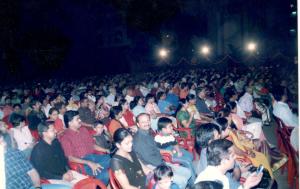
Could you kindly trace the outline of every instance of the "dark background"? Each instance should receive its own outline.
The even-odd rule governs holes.
[[[19,82],[19,81],[57,77],[61,78],[80,77],[91,75],[102,75],[128,72],[132,73],[149,70],[154,65],[160,62],[156,55],[158,47],[168,47],[172,53],[168,63],[175,64],[183,57],[188,61],[192,60],[201,61],[198,54],[199,44],[207,43],[213,46],[213,55],[212,59],[229,54],[238,58],[245,56],[244,45],[249,39],[259,42],[259,57],[269,57],[279,52],[292,59],[297,55],[297,14],[293,13],[297,8],[296,0],[270,0],[266,1],[258,0],[158,0],[24,0],[1,0],[0,5],[0,47],[1,81]]]

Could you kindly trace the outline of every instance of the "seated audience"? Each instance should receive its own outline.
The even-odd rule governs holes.
[[[51,183],[56,184],[63,184],[71,188],[74,184],[83,179],[87,177],[75,171],[70,170],[68,165],[68,161],[61,146],[59,141],[56,138],[56,132],[54,128],[54,121],[46,121],[48,122],[43,122],[38,125],[38,131],[41,139],[39,141],[34,147],[31,156],[31,162],[38,172],[41,178],[46,179]]]
[[[67,111],[64,116],[64,119],[66,127],[67,128],[64,133],[60,139],[64,152],[66,156],[70,162],[84,164],[84,168],[87,174],[95,177],[103,182],[103,183],[108,184],[109,177],[108,175],[108,171],[110,159],[109,155],[104,155],[94,154],[95,151],[105,152],[108,151],[95,144],[94,140],[86,128],[81,126],[81,122],[78,111]]]
[[[111,120],[108,126],[108,130],[111,136],[113,136],[115,131],[120,128],[123,128],[124,127],[120,121],[121,117],[122,119],[123,114],[122,107],[120,106],[113,106],[110,110],[110,116]]]
[[[159,149],[158,149],[153,137],[149,132],[151,123],[150,120],[150,115],[148,114],[140,114],[137,118],[137,122],[138,130],[133,139],[133,149],[142,163],[148,166],[154,168],[159,165],[163,163],[163,160]],[[181,166],[171,164],[171,163],[166,162],[166,164],[170,166],[174,171],[174,182],[181,188],[185,188],[191,176],[191,170]]]
[[[207,159],[208,165],[204,171],[199,174],[195,182],[196,183],[200,182],[201,181],[215,181],[217,177],[217,179],[223,184],[224,189],[230,189],[229,184],[228,178],[225,175],[226,172],[234,167],[235,161],[235,155],[233,147],[233,143],[225,139],[219,139],[213,141],[208,145],[207,152]],[[254,172],[247,177],[245,182],[244,182],[243,186],[238,187],[242,189],[249,189],[257,185],[261,180],[263,174],[261,173],[258,174]]]
[[[196,176],[196,174],[194,170],[192,160],[193,162],[193,155],[189,152],[179,146],[173,134],[174,133],[173,129],[172,120],[166,117],[160,117],[158,121],[158,133],[154,138],[154,139],[157,144],[158,148],[160,148],[162,152],[169,153],[172,157],[172,159],[176,162],[178,162],[191,170],[192,177],[190,178],[192,183]]]
[[[34,145],[34,139],[27,125],[25,125],[25,117],[21,115],[17,114],[13,114],[11,118],[11,122],[13,126],[14,127],[10,129],[10,133],[12,137],[15,141],[18,149],[24,153],[25,157],[29,158],[30,156],[30,154]]]

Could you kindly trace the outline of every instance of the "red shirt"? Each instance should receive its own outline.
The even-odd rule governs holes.
[[[58,118],[58,119],[55,120],[54,125],[55,130],[59,133],[60,132],[64,130],[64,126],[62,120]]]
[[[129,127],[136,125],[135,124],[134,119],[134,115],[131,111],[127,109],[125,113],[124,112],[123,116],[127,123]]]
[[[95,142],[90,134],[86,128],[82,127],[77,131],[75,131],[70,129],[66,129],[63,135],[60,139],[64,152],[67,157],[69,156],[73,156],[79,158],[81,158],[85,156],[94,152],[94,146]]]

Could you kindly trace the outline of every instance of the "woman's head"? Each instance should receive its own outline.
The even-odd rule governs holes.
[[[54,121],[58,118],[58,110],[56,108],[52,107],[51,109],[50,107],[49,114],[49,118]]]
[[[111,108],[110,111],[110,115],[111,119],[120,119],[122,116],[122,111],[123,111],[121,106],[115,106]]]
[[[129,109],[129,103],[125,100],[127,99],[121,99],[119,102],[119,104],[122,108],[123,111],[125,111]]]
[[[206,148],[211,141],[215,140],[220,138],[220,129],[218,125],[211,123],[206,123],[208,124],[204,124],[197,128],[196,133],[196,140],[195,147],[199,153],[201,148]]]
[[[231,113],[237,113],[237,106],[236,102],[233,101],[228,103],[227,102],[226,107],[229,108],[231,111]]]
[[[120,150],[128,153],[132,151],[133,139],[133,138],[131,134],[128,130],[123,128],[120,128],[116,130],[113,136],[114,143],[118,150]]]
[[[222,117],[220,118],[218,118],[215,120],[218,125],[220,126],[221,132],[221,138],[226,138],[229,134],[228,120],[226,118]]]
[[[187,94],[186,100],[191,104],[196,104],[196,96],[193,94],[189,94],[188,96]]]
[[[146,97],[146,101],[145,99],[147,105],[147,103],[151,103],[155,102],[155,98],[154,95],[150,94],[149,93]]]

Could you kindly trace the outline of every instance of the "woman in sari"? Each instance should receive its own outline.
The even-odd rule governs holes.
[[[276,148],[269,145],[268,141],[255,139],[253,134],[249,131],[239,130],[233,121],[232,115],[230,114],[231,110],[228,107],[221,110],[219,114],[220,117],[225,117],[228,121],[228,125],[231,126],[229,134],[229,137],[237,147],[242,156],[247,157],[251,160],[251,162],[254,166],[258,166],[262,163],[266,169],[267,169],[272,177],[274,171],[278,170],[282,166],[286,163],[287,159],[286,155],[279,152]]]

